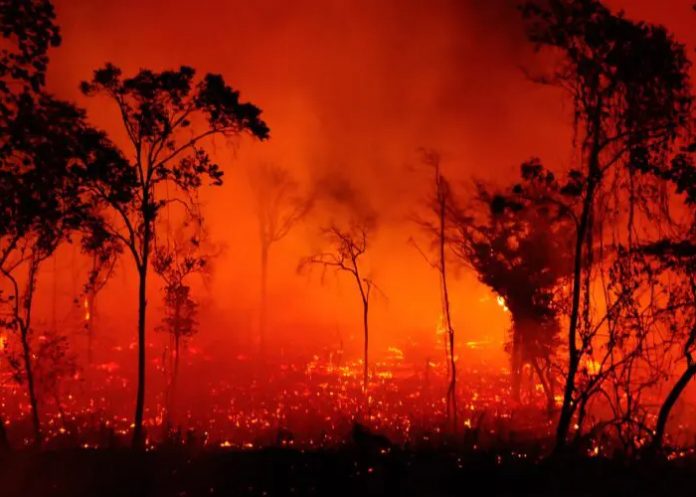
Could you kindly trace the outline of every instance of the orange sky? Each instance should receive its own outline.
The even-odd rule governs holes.
[[[247,171],[260,161],[272,161],[292,170],[306,188],[328,174],[349,181],[359,193],[360,202],[378,212],[378,227],[368,261],[372,276],[383,291],[373,305],[372,334],[375,352],[412,338],[432,344],[439,311],[438,278],[406,240],[419,231],[407,218],[419,209],[427,177],[417,167],[417,147],[432,147],[442,151],[445,171],[458,185],[473,176],[498,181],[512,181],[521,160],[540,155],[549,167],[561,169],[572,163],[569,107],[557,91],[529,83],[520,68],[534,66],[534,53],[525,40],[513,0],[313,0],[252,2],[241,0],[58,0],[57,9],[64,45],[51,53],[49,89],[86,107],[93,122],[120,138],[113,108],[104,100],[86,99],[76,90],[80,81],[89,78],[92,70],[110,60],[130,75],[139,68],[164,69],[187,63],[201,72],[220,72],[245,98],[260,106],[271,129],[271,141],[259,145],[243,139],[235,152],[218,142],[215,153],[226,169],[225,187],[203,193],[212,240],[224,246],[210,287],[198,289],[203,305],[202,327],[197,342],[208,348],[219,342],[233,348],[254,329],[258,296],[258,244]],[[283,347],[316,341],[334,345],[341,336],[347,347],[357,352],[360,336],[359,300],[352,282],[343,276],[297,275],[297,260],[320,246],[317,228],[328,219],[326,212],[317,212],[273,248],[269,287],[271,302],[271,340]],[[453,283],[452,315],[460,341],[489,340],[487,356],[502,360],[507,318],[488,291],[467,270],[459,270]],[[101,300],[102,328],[113,343],[135,340],[135,280],[129,275],[131,261],[125,258]],[[691,0],[612,0],[609,5],[625,8],[629,16],[667,24],[681,40],[696,46]],[[60,253],[56,286],[48,282],[41,291],[47,303],[55,290],[67,310],[75,284],[69,248]],[[150,326],[157,324],[159,282],[150,283]],[[479,353],[462,352],[472,359]]]

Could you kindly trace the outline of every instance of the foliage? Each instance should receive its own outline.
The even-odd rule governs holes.
[[[531,160],[521,166],[521,182],[498,193],[492,192],[490,187],[479,182],[473,212],[455,212],[456,230],[453,248],[458,256],[475,270],[480,280],[501,297],[512,318],[512,343],[513,365],[517,375],[522,365],[529,364],[548,371],[559,345],[561,300],[557,298],[560,284],[570,276],[572,247],[575,225],[569,206],[575,196],[576,176],[571,177],[568,183],[562,185],[550,171],[545,170],[538,160]]]

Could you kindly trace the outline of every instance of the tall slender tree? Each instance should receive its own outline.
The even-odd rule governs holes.
[[[370,299],[374,283],[372,279],[364,275],[364,269],[361,265],[361,257],[366,253],[368,246],[368,226],[364,223],[355,223],[348,229],[343,229],[333,224],[322,231],[331,246],[331,250],[313,255],[302,259],[299,266],[300,270],[310,265],[318,265],[326,269],[332,269],[350,274],[354,280],[360,296],[362,307],[363,341],[363,391],[367,393],[369,376],[369,364],[368,360],[369,342],[369,309]]]
[[[162,243],[157,243],[154,251],[153,268],[164,282],[163,291],[164,315],[157,329],[167,334],[170,340],[167,365],[168,383],[165,395],[165,416],[167,428],[171,426],[172,417],[176,402],[182,349],[190,338],[198,331],[198,303],[193,294],[190,280],[193,275],[204,277],[208,274],[209,260],[213,255],[205,242],[206,234],[199,211],[193,213],[188,213],[185,219],[171,235],[167,234],[166,241]]]
[[[451,244],[452,216],[454,203],[449,182],[441,171],[441,158],[437,152],[425,149],[422,153],[422,160],[433,175],[433,190],[427,203],[429,218],[417,217],[416,221],[430,235],[436,254],[434,261],[423,252],[425,258],[431,266],[437,270],[440,281],[440,290],[442,313],[442,319],[445,330],[445,339],[449,379],[446,394],[446,407],[448,420],[450,420],[454,431],[458,429],[457,414],[457,371],[455,345],[455,332],[452,321],[448,280],[448,252]]]
[[[291,230],[309,211],[313,205],[312,196],[301,196],[299,185],[288,170],[274,164],[265,163],[251,172],[251,185],[254,191],[258,222],[260,249],[260,292],[259,315],[259,351],[261,356],[265,355],[267,318],[267,294],[269,257],[272,246],[286,237]]]
[[[138,374],[133,436],[133,446],[143,447],[143,418],[145,398],[147,282],[156,221],[161,208],[171,202],[186,204],[188,195],[202,187],[206,180],[213,185],[222,185],[223,172],[202,146],[216,136],[231,139],[245,133],[262,140],[268,138],[269,130],[260,117],[260,110],[252,104],[240,102],[238,92],[227,85],[221,75],[208,74],[196,83],[194,69],[187,67],[159,72],[144,70],[129,78],[122,78],[121,70],[108,63],[103,69],[96,70],[91,81],[82,83],[82,91],[88,95],[105,95],[118,107],[131,148],[126,155],[130,158],[134,182],[130,185],[128,201],[114,197],[107,191],[101,192],[102,205],[112,211],[112,221],[106,226],[109,234],[121,241],[132,256],[138,276]],[[177,190],[179,195],[164,195],[162,187],[165,183]]]

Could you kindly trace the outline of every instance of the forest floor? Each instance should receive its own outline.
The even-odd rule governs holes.
[[[368,496],[395,495],[427,497],[452,496],[600,496],[623,497],[695,495],[696,460],[635,465],[599,458],[533,462],[519,457],[477,453],[460,453],[451,449],[409,450],[395,448],[388,450],[348,445],[341,448],[310,451],[287,448],[273,448],[254,450],[210,450],[194,452],[179,448],[159,449],[147,452],[134,452],[127,449],[66,449],[39,452],[21,451],[0,457],[0,496],[5,497],[54,497],[168,496],[177,497],[208,496]]]

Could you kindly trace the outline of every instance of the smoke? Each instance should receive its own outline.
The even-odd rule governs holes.
[[[273,250],[273,278],[269,283],[269,298],[282,304],[274,326],[302,330],[300,336],[321,335],[327,326],[355,329],[352,294],[337,281],[336,287],[321,287],[294,274],[298,259],[313,251],[317,230],[329,220],[370,219],[380,227],[368,254],[372,271],[390,302],[374,308],[375,347],[412,336],[430,339],[439,311],[438,281],[422,258],[405,242],[418,230],[408,220],[431,184],[407,170],[407,164],[416,162],[420,146],[440,151],[443,170],[455,188],[472,176],[504,183],[517,175],[519,163],[534,155],[560,168],[572,161],[570,111],[559,92],[530,83],[521,69],[534,61],[534,50],[526,41],[515,0],[314,0],[251,2],[240,0],[210,0],[194,6],[190,0],[102,0],[84,1],[56,0],[58,19],[63,31],[64,46],[52,52],[48,83],[53,92],[86,106],[90,119],[117,139],[124,135],[115,109],[99,99],[86,100],[78,93],[77,84],[109,60],[130,74],[142,67],[161,69],[184,64],[223,75],[244,98],[260,106],[271,129],[271,140],[262,144],[242,140],[237,151],[217,142],[214,157],[226,170],[224,187],[204,191],[201,198],[211,239],[227,249],[216,261],[216,273],[208,296],[211,304],[207,323],[201,323],[201,337],[243,336],[257,313],[258,229],[253,196],[243,169],[268,160],[290,170],[304,191],[316,191],[318,201],[315,210]],[[484,298],[488,295],[470,274],[453,286],[454,325],[472,339],[504,337],[507,318]],[[120,319],[113,332],[128,343],[134,328],[134,283],[124,259],[101,308]],[[60,279],[71,279],[67,269]],[[149,301],[159,302],[156,292]]]

